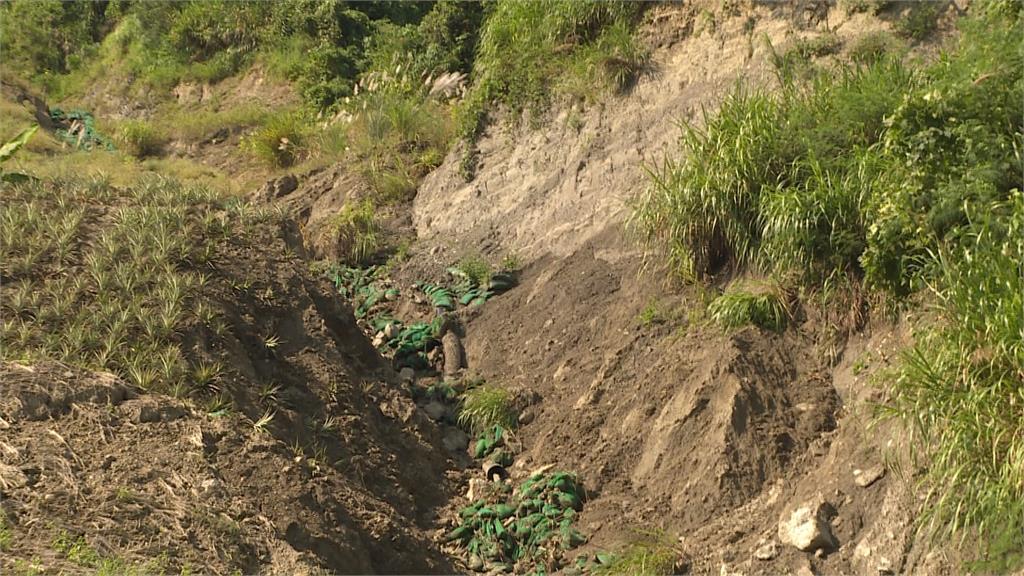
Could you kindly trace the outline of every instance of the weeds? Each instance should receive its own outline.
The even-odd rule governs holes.
[[[459,424],[474,433],[480,433],[498,426],[506,430],[510,430],[514,428],[517,422],[517,416],[512,405],[512,396],[506,389],[485,383],[466,390],[462,395],[462,403],[458,418]]]
[[[0,552],[7,550],[10,546],[13,540],[13,533],[11,528],[8,523],[5,512],[0,511]]]
[[[921,456],[927,458],[929,510],[926,518],[932,528],[951,534],[968,527],[976,528],[988,541],[999,542],[1003,534],[1016,533],[1017,550],[1024,548],[1024,541],[1020,538],[1024,484],[1019,464],[1024,448],[1019,410],[1024,372],[1024,294],[1024,194],[1018,191],[1007,201],[970,212],[971,227],[960,247],[941,250],[933,255],[937,278],[930,286],[939,318],[936,327],[918,336],[916,344],[906,353],[896,373],[893,402],[887,411],[910,422],[923,441]]]

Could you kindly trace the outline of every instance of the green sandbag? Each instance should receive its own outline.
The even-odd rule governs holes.
[[[515,513],[515,509],[511,506],[503,503],[494,506],[495,515],[499,519],[505,519],[511,516]]]
[[[447,542],[460,541],[464,543],[472,537],[472,529],[468,526],[461,526],[456,528],[450,533],[446,539]]]
[[[581,503],[577,495],[569,493],[559,493],[557,498],[560,506],[564,509],[568,508],[570,509],[579,510],[581,507]]]

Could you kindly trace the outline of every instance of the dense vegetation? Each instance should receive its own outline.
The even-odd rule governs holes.
[[[686,278],[699,279],[727,269],[749,269],[781,279],[796,278],[813,290],[852,282],[896,303],[929,291],[936,318],[921,334],[894,377],[894,394],[888,409],[912,423],[926,446],[935,527],[952,530],[975,528],[990,538],[1008,532],[1017,547],[1022,545],[1024,424],[1020,410],[1024,385],[1024,209],[1022,152],[1024,145],[1024,64],[1021,59],[1022,17],[1018,3],[982,4],[963,24],[958,44],[935,62],[921,68],[883,50],[871,50],[838,69],[792,75],[792,59],[779,57],[781,87],[768,91],[739,87],[699,126],[686,126],[681,142],[682,155],[651,169],[652,186],[637,207],[635,222],[648,239],[662,245],[675,269]],[[744,314],[747,300],[737,297],[717,300],[717,315]]]

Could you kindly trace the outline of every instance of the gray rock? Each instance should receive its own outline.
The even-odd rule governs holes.
[[[167,422],[179,419],[187,414],[186,410],[180,406],[170,405],[163,405],[157,400],[153,398],[141,398],[124,402],[118,407],[120,412],[131,421],[136,423]]]
[[[802,551],[812,551],[822,548],[834,548],[836,544],[829,521],[829,511],[833,507],[821,499],[795,508],[788,514],[784,513],[778,527],[778,537],[783,543],[791,545]]]
[[[466,450],[469,443],[469,439],[465,432],[455,427],[448,427],[445,432],[442,441],[442,443],[445,449],[451,452],[460,452]]]
[[[527,425],[531,423],[534,419],[535,415],[533,410],[525,410],[519,414],[518,419],[518,423],[521,425]]]
[[[424,411],[432,420],[439,421],[443,419],[447,411],[445,405],[435,400],[433,400],[422,407]]]
[[[865,488],[871,485],[883,477],[884,477],[886,470],[882,464],[878,464],[865,470],[857,469],[853,470],[854,480],[859,487]]]
[[[774,559],[778,554],[778,548],[775,541],[771,540],[755,550],[754,555],[758,560],[767,561]]]
[[[415,372],[412,368],[408,367],[404,367],[399,371],[399,375],[400,379],[404,382],[413,382],[415,379]]]

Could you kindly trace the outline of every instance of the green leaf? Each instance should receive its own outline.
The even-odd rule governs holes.
[[[19,149],[25,144],[38,129],[40,125],[36,124],[23,131],[13,139],[5,143],[0,149],[0,162],[6,161]]]

